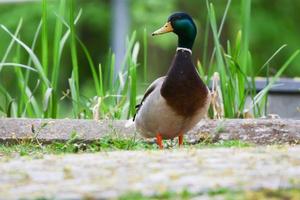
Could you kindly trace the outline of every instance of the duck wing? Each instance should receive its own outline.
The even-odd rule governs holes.
[[[137,114],[141,107],[142,107],[143,103],[146,99],[156,88],[159,84],[160,82],[164,81],[165,77],[164,75],[163,77],[161,77],[152,82],[148,88],[147,89],[140,103],[135,106],[136,110],[136,112],[134,116],[133,117],[133,121],[134,121]]]

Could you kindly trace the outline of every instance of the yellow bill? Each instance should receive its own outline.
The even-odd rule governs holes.
[[[170,22],[167,22],[164,26],[152,33],[152,36],[158,35],[170,32],[173,32],[173,28]]]

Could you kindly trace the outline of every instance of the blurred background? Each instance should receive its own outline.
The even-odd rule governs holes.
[[[198,27],[198,34],[193,50],[193,59],[202,61],[205,47],[204,36],[207,29],[207,10],[205,0],[191,0],[187,1],[175,0],[153,0],[149,1],[141,0],[77,0],[75,4],[75,16],[82,8],[82,14],[76,26],[76,32],[89,51],[92,59],[96,63],[105,63],[110,49],[116,54],[115,69],[119,69],[126,51],[125,46],[126,40],[135,30],[137,35],[136,40],[141,42],[141,49],[143,49],[143,33],[147,31],[148,48],[147,65],[148,77],[146,82],[141,82],[137,88],[141,91],[154,79],[165,74],[169,66],[177,44],[177,37],[173,34],[169,34],[158,37],[151,37],[151,33],[165,23],[169,15],[176,11],[185,11],[193,17]],[[270,73],[275,74],[284,61],[300,46],[300,28],[299,24],[300,14],[300,1],[290,0],[272,0],[252,0],[249,48],[252,53],[252,68],[257,71],[274,52],[283,44],[289,45],[270,64]],[[4,0],[0,2],[0,22],[13,32],[22,17],[23,25],[20,31],[20,38],[27,44],[31,44],[42,15],[42,6],[41,1]],[[221,41],[225,47],[227,40],[234,41],[241,25],[241,1],[234,0],[231,4],[221,37]],[[95,92],[90,88],[92,80],[91,72],[87,64],[87,60],[82,51],[78,49],[78,60],[80,85],[86,96]],[[70,49],[66,48],[61,59],[59,83],[62,91],[67,89],[72,67],[70,56]],[[53,40],[55,23],[57,16],[59,1],[49,0],[47,10],[49,41]],[[12,69],[4,68],[0,76],[1,83],[13,93],[15,86],[15,74],[6,72]],[[285,71],[283,77],[300,77],[300,56],[295,60]],[[0,29],[0,56],[4,54],[11,40],[10,36]],[[217,21],[220,22],[227,3],[225,0],[212,0],[215,6]],[[209,27],[207,48],[210,55],[213,48],[213,39]],[[140,51],[138,57],[138,66],[144,63],[144,51]],[[27,56],[26,52],[20,50],[20,60],[27,63]],[[36,54],[40,56],[42,48],[38,39],[35,50]],[[137,72],[138,81],[142,75],[142,67],[138,67]],[[14,60],[14,55],[10,54],[8,60]],[[262,70],[259,75],[264,76],[266,70]],[[53,44],[49,42],[49,49],[53,49]],[[104,68],[104,71],[110,69]]]
[[[77,26],[77,32],[90,51],[94,61],[100,62],[104,60],[108,52],[109,48],[113,48],[118,57],[123,59],[122,50],[125,55],[124,47],[126,38],[136,29],[138,40],[141,40],[144,28],[147,29],[149,37],[148,64],[152,79],[165,73],[169,65],[177,43],[175,35],[165,35],[160,37],[152,38],[150,33],[165,23],[168,17],[172,12],[179,11],[184,11],[189,13],[196,21],[198,28],[198,32],[197,40],[194,46],[194,59],[201,59],[202,54],[205,24],[207,15],[207,10],[205,0],[191,0],[187,1],[173,0],[160,1],[158,0],[147,1],[141,0],[77,0],[77,12],[81,7],[83,14]],[[299,22],[300,16],[299,12],[300,6],[300,1],[288,0],[283,1],[277,0],[273,0],[271,4],[269,0],[252,0],[251,21],[250,48],[252,52],[253,62],[253,67],[259,67],[266,61],[273,52],[283,44],[288,44],[287,51],[282,53],[277,57],[278,63],[282,63],[284,59],[300,46],[300,29]],[[11,30],[15,29],[21,17],[24,20],[21,34],[24,41],[30,42],[41,18],[42,11],[40,2],[36,1],[21,1],[8,0],[4,1],[0,1],[0,23],[5,25]],[[236,36],[239,27],[241,15],[240,10],[240,1],[233,1],[229,11],[227,20],[221,37],[225,43],[227,39],[233,40]],[[285,71],[284,75],[291,77],[300,76],[300,67],[295,63],[300,63],[300,57],[297,61]],[[220,21],[226,5],[226,0],[214,0],[217,16]],[[0,35],[1,40],[0,55],[4,54],[9,42],[9,37],[1,30]],[[89,81],[88,69],[84,67],[85,58],[80,61],[81,77],[83,81]],[[49,28],[53,31],[56,16],[49,13]],[[49,12],[55,12],[58,5],[56,1],[50,1]],[[63,70],[69,71],[68,58],[66,58]],[[271,68],[276,71],[276,63],[274,62]],[[142,64],[143,55],[140,54],[139,60]],[[114,43],[114,36],[117,39],[119,44]],[[116,30],[115,25],[120,26],[124,26]],[[117,30],[121,32],[117,34]]]

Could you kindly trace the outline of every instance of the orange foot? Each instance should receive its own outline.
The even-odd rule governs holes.
[[[159,147],[159,149],[163,149],[162,137],[160,133],[157,133],[156,136],[156,142]]]
[[[178,137],[178,143],[180,148],[183,144],[183,138],[184,140],[183,135],[184,134],[180,134]]]

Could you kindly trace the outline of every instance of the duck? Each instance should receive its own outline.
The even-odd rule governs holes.
[[[209,108],[211,96],[208,88],[200,77],[192,60],[192,49],[197,33],[197,28],[192,18],[189,14],[182,12],[177,12],[170,15],[166,23],[159,29],[152,33],[152,37],[172,32],[178,36],[178,43],[175,55],[173,59],[166,75],[158,78],[150,84],[140,102],[136,107],[136,112],[133,119],[136,129],[143,137],[150,138],[156,138],[156,142],[159,148],[163,150],[163,140],[178,137],[178,142],[179,146],[183,145],[184,135],[190,130],[202,119],[206,116]]]

